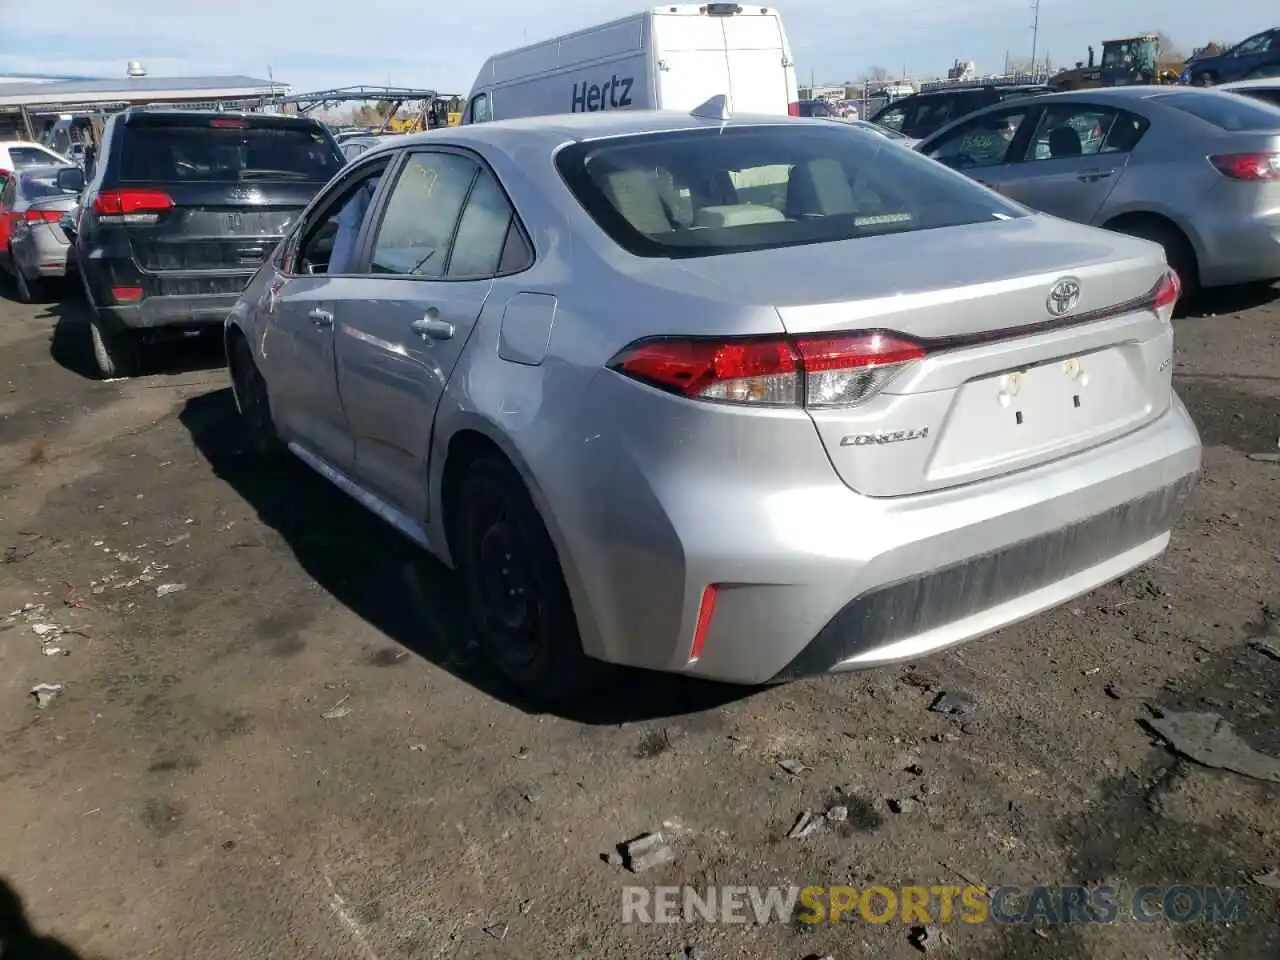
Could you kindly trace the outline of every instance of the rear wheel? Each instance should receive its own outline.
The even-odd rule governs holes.
[[[95,311],[88,322],[94,358],[100,375],[104,380],[137,376],[141,368],[141,339],[135,331],[114,325]]]
[[[1159,220],[1135,220],[1110,227],[1118,232],[1159,243],[1165,252],[1167,262],[1178,273],[1183,289],[1182,303],[1186,303],[1198,293],[1200,288],[1198,262],[1194,250],[1186,236],[1173,225]]]
[[[1215,84],[1216,78],[1212,72],[1197,73],[1193,78],[1193,84],[1197,86],[1207,87]]]
[[[43,285],[39,279],[28,279],[11,252],[10,259],[14,273],[16,292],[21,303],[32,304],[40,302],[43,297]]]
[[[228,362],[240,408],[243,422],[256,454],[267,459],[278,458],[286,449],[276,429],[271,411],[267,385],[254,360],[250,346],[242,334],[234,333],[228,353]]]
[[[485,656],[498,671],[531,698],[548,702],[563,701],[582,694],[606,672],[606,665],[583,654],[576,618],[555,547],[519,474],[501,456],[482,454],[467,467],[457,494],[455,554],[464,583],[467,602]]]

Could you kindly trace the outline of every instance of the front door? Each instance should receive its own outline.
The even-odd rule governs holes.
[[[1039,108],[1028,102],[1021,103],[984,113],[922,144],[920,150],[926,155],[999,192],[1005,192],[1005,184],[1012,175],[1016,157],[1021,155],[1022,147],[1029,139]]]
[[[334,292],[339,279],[352,268],[361,228],[386,165],[385,159],[361,166],[341,182],[300,228],[300,240],[296,252],[289,253],[276,276],[268,284],[266,311],[268,319],[263,358],[272,391],[273,412],[287,436],[297,440],[341,470],[349,470],[354,463],[354,446],[338,391],[335,361]]]
[[[1123,173],[1132,148],[1146,123],[1140,118],[1108,107],[1074,103],[1055,103],[1044,110],[1025,150],[1023,162],[1009,165],[1002,180],[1001,192],[1035,210],[1082,223],[1093,223]]]
[[[417,520],[427,519],[427,471],[435,410],[491,290],[513,214],[489,169],[468,153],[442,150],[422,150],[408,154],[370,235],[359,278],[341,280],[335,305],[338,382],[354,443],[359,481]]]

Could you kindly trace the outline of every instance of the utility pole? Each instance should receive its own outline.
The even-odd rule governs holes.
[[[1033,14],[1031,59],[1032,73],[1036,73],[1036,64],[1038,33],[1038,29],[1040,6],[1040,0],[1032,0],[1032,8]]]

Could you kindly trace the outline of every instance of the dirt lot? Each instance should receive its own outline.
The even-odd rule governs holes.
[[[425,594],[405,574],[421,557],[353,504],[302,469],[266,474],[242,451],[225,374],[203,346],[165,350],[166,370],[132,382],[96,382],[82,373],[85,331],[78,302],[32,308],[0,300],[0,953],[42,957],[22,924],[87,958],[592,958],[918,957],[904,923],[622,925],[624,884],[985,884],[1216,884],[1247,888],[1245,919],[1231,924],[1114,923],[1049,927],[947,924],[943,957],[996,958],[1274,958],[1280,954],[1280,889],[1252,879],[1280,863],[1280,785],[1183,761],[1142,725],[1154,708],[1218,712],[1253,749],[1280,757],[1280,664],[1264,648],[1280,641],[1280,466],[1247,455],[1276,450],[1280,424],[1280,291],[1211,305],[1215,314],[1180,320],[1176,383],[1204,433],[1205,476],[1163,561],[1054,613],[911,668],[821,679],[758,692],[631,674],[565,715],[540,714],[517,701],[476,662],[448,571],[432,568]],[[637,834],[662,829],[675,861],[636,878],[601,856]],[[800,814],[838,803],[849,816],[801,840],[786,836]],[[929,709],[940,692],[971,695],[974,712],[955,718]],[[39,682],[63,686],[43,709],[30,691]]]

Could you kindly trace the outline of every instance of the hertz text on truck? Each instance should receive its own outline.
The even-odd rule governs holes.
[[[631,92],[634,82],[634,77],[619,77],[615,74],[602,84],[574,83],[571,112],[594,112],[599,110],[625,108],[632,106]]]

